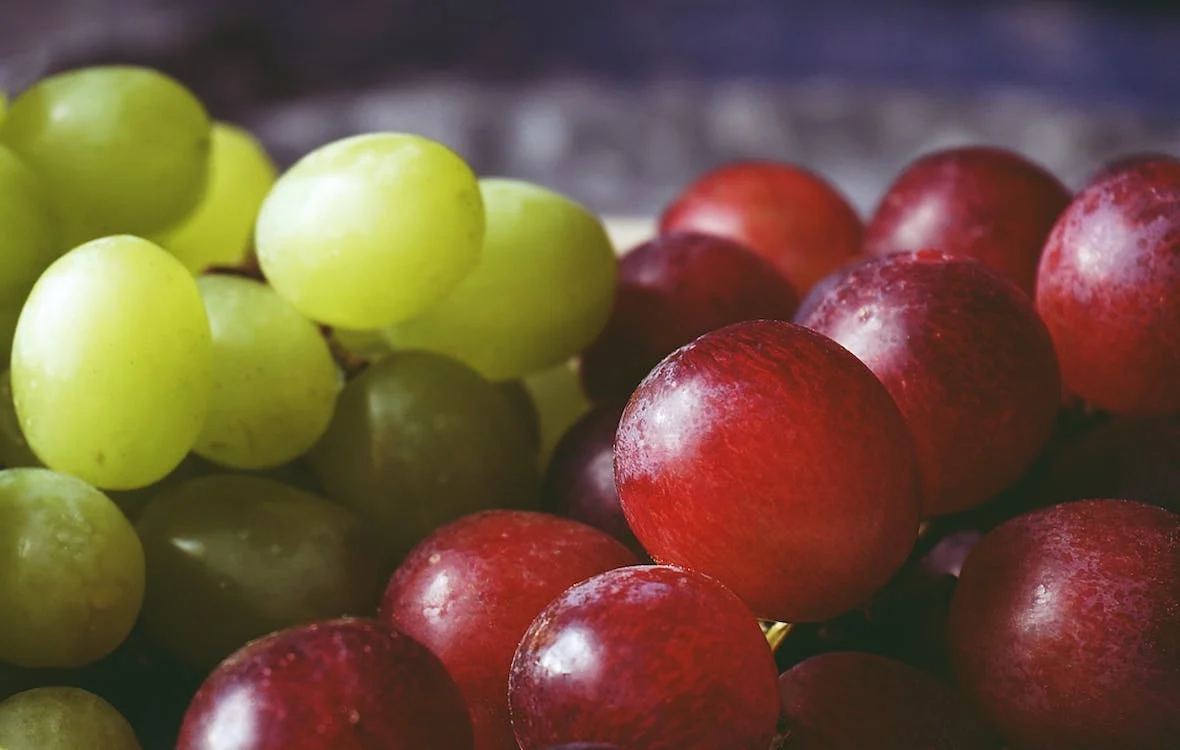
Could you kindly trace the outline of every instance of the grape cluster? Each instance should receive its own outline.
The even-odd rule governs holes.
[[[1152,154],[1105,165],[1077,195],[1024,156],[992,148],[958,148],[922,156],[900,175],[866,223],[823,177],[788,164],[753,161],[724,165],[687,186],[660,218],[658,236],[617,257],[604,221],[573,200],[537,184],[479,176],[449,147],[411,133],[371,132],[323,145],[281,173],[249,132],[212,118],[183,84],[147,68],[107,65],[51,75],[0,106],[0,325],[9,366],[0,387],[0,749],[95,750],[846,750],[1168,750],[1180,739],[1180,188],[1180,160]]]

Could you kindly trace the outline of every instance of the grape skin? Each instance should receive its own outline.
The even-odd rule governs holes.
[[[140,750],[140,745],[131,726],[119,712],[103,699],[87,691],[70,687],[46,687],[31,689],[0,702],[0,746],[6,750]]]
[[[0,309],[17,311],[37,278],[64,250],[57,235],[56,221],[41,185],[35,176],[11,150],[0,146],[0,263]]]

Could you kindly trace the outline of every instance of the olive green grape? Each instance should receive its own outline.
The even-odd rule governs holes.
[[[457,358],[493,380],[521,377],[556,365],[579,353],[599,335],[610,314],[617,282],[617,262],[613,247],[601,221],[578,203],[545,188],[516,180],[486,179],[480,183],[486,215],[486,232],[482,256],[476,268],[444,299],[419,316],[389,329],[387,335],[395,347],[426,349]]]
[[[212,124],[201,102],[181,84],[156,70],[116,65],[84,68],[46,77],[15,98],[0,128],[0,142],[12,149],[42,180],[58,208],[93,237],[122,233],[142,235],[160,231],[180,221],[197,206],[206,185]]]
[[[0,376],[0,468],[40,467],[41,463],[29,447],[21,430],[13,403],[9,371],[5,370]]]
[[[12,344],[23,303],[7,307],[0,307],[0,354],[4,363],[9,363],[11,356]]]
[[[23,692],[0,702],[0,747],[4,750],[140,750],[134,729],[115,708],[98,696],[85,690],[71,687],[42,687]]]
[[[159,238],[159,244],[171,252],[194,273],[199,273],[212,266],[237,266],[246,260],[252,247],[254,227],[260,207],[276,178],[276,167],[264,148],[249,132],[230,124],[219,122],[213,125],[207,190],[199,205],[182,223]]]
[[[0,614],[0,660],[23,666],[67,668],[86,665],[113,651],[128,635],[141,609],[144,587],[144,552],[134,529],[117,506],[100,491],[71,476],[39,468],[16,468],[0,471]]]
[[[396,353],[374,364],[347,385],[339,397],[333,423],[311,454],[312,462],[330,496],[366,519],[382,536],[392,554],[401,555],[434,529],[468,513],[493,508],[534,507],[537,502],[539,475],[535,443],[525,422],[502,392],[468,367],[442,356],[424,352]]]
[[[374,612],[391,567],[383,548],[361,520],[344,508],[319,497],[266,479],[221,474],[192,480],[162,493],[145,508],[136,526],[145,547],[148,576],[143,621],[147,634],[180,659],[207,670],[255,637],[295,625],[348,614],[365,616]]]
[[[382,331],[378,330],[370,331],[362,331],[349,329],[333,328],[331,334],[336,344],[349,354],[370,361],[374,361],[382,358],[394,350]]]
[[[279,178],[259,212],[255,241],[259,264],[271,285],[307,317],[324,324],[362,330],[382,328],[412,317],[443,297],[473,268],[479,256],[484,234],[484,213],[477,180],[466,162],[445,146],[420,136],[395,133],[375,133],[342,139],[310,153]]]
[[[124,235],[95,240],[71,251],[50,266],[35,285],[20,315],[13,344],[10,374],[15,407],[27,444],[45,465],[106,489],[131,489],[149,484],[169,474],[192,448],[204,422],[208,405],[212,359],[209,324],[195,279],[174,257],[146,240]]]
[[[212,383],[208,413],[194,449],[201,456],[228,467],[247,469],[272,468],[286,463],[307,452],[323,434],[331,418],[339,381],[336,365],[327,344],[318,328],[266,285],[250,279],[227,275],[208,275],[197,280],[212,331]]]
[[[10,149],[0,146],[0,310],[19,309],[36,279],[64,250],[57,235],[56,221],[47,198],[39,181]]]

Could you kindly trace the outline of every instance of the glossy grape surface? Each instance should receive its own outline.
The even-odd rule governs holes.
[[[707,576],[671,567],[645,566],[616,569],[575,585],[549,604],[529,627],[513,659],[509,691],[513,725],[522,750],[533,750],[557,743],[587,741],[615,743],[633,750],[765,750],[771,741],[779,711],[775,685],[776,670],[768,645],[750,611],[729,591]]]
[[[465,517],[435,532],[416,548],[395,572],[385,593],[381,609],[381,618],[422,643],[440,658],[465,695],[471,710],[477,750],[518,750],[509,719],[507,696],[509,669],[518,643],[540,610],[569,587],[598,573],[638,562],[635,555],[609,536],[579,523],[539,513],[516,511],[490,511]]]
[[[637,537],[656,561],[682,565],[710,574],[742,596],[760,618],[790,622],[824,620],[865,602],[901,565],[916,540],[919,506],[916,460],[909,430],[893,399],[869,369],[840,345],[810,330],[785,322],[759,321],[738,324],[710,333],[667,358],[639,387],[622,416],[615,451],[616,481],[626,518]]]
[[[65,250],[58,235],[56,220],[43,187],[36,177],[12,151],[0,145],[0,226],[3,230],[0,234],[0,309],[18,308],[40,274]]]
[[[1153,506],[1117,500],[1091,500],[1063,504],[1012,519],[983,538],[967,557],[951,607],[947,636],[957,682],[1011,745],[1032,750],[1069,747],[1073,750],[1163,750],[1174,747],[1180,731],[1180,581],[1180,517]]]
[[[93,694],[80,689],[65,687],[45,687],[24,692],[0,702],[0,747],[4,750],[141,750],[133,728],[110,704]]]

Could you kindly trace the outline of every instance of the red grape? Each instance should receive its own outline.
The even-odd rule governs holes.
[[[611,317],[601,335],[581,356],[581,376],[587,395],[595,401],[613,398],[625,399],[654,366],[675,349],[712,330],[744,320],[763,319],[789,320],[798,303],[797,293],[771,263],[739,243],[722,237],[690,233],[669,233],[640,246],[625,255],[619,263],[619,285]]]
[[[609,743],[589,742],[575,742],[548,746],[545,750],[619,750],[618,746]]]
[[[865,230],[865,251],[874,256],[933,249],[978,259],[1019,285],[1030,297],[1033,293],[1039,255],[1053,224],[1070,201],[1070,193],[1056,177],[1018,154],[1002,149],[979,146],[949,149],[925,155],[908,166],[888,189]]]
[[[1028,297],[1015,286],[978,262],[930,250],[878,258],[854,267],[802,324],[830,337],[858,356],[886,386],[908,421],[915,442],[922,483],[923,513],[928,516],[957,512],[981,504],[1018,480],[1039,456],[1053,431],[1061,397],[1061,382],[1051,338]]]
[[[624,412],[616,441],[616,480],[624,512],[637,537],[657,561],[680,565],[711,574],[742,597],[760,617],[788,622],[825,620],[867,600],[902,564],[915,541],[918,523],[917,473],[912,439],[897,406],[873,373],[843,347],[812,331],[783,321],[743,322],[706,335],[671,355],[641,384]]]
[[[623,409],[623,403],[611,403],[595,407],[570,428],[559,442],[549,463],[543,489],[544,500],[555,512],[594,527],[609,534],[623,543],[640,557],[646,557],[646,553],[632,532],[622,511],[614,477],[614,449],[615,437]]]
[[[831,272],[813,286],[797,307],[791,321],[800,324],[809,317],[827,296],[831,290],[842,284],[857,266],[872,259],[858,257]]]
[[[186,713],[177,750],[366,750],[470,750],[473,746],[471,724],[463,697],[441,663],[428,649],[410,638],[377,621],[345,618],[293,628],[253,641],[221,664],[205,681]]]
[[[863,229],[861,219],[846,199],[822,177],[794,165],[764,161],[731,163],[704,174],[686,188],[664,212],[660,221],[660,232],[695,231],[727,237],[749,246],[776,265],[800,294],[805,293],[813,284],[860,252]]]
[[[967,557],[951,607],[948,629],[950,654],[958,683],[1007,741],[1023,750],[1162,750],[1175,747],[1180,734],[1180,556],[1180,516],[1152,506],[1120,500],[1089,500],[1062,504],[1012,519],[984,537]]]
[[[611,537],[595,529],[567,519],[522,511],[488,511],[463,518],[434,532],[412,551],[394,574],[384,595],[381,618],[430,648],[445,665],[468,700],[475,732],[475,747],[481,750],[518,750],[509,721],[507,699],[508,673],[516,647],[535,616],[552,600],[570,586],[600,572],[636,563],[636,556]]]
[[[1145,151],[1125,154],[1111,160],[1102,165],[1090,178],[1087,185],[1101,181],[1129,169],[1136,169],[1148,163],[1162,160],[1167,161],[1177,161],[1176,157],[1166,153],[1157,151]]]
[[[532,750],[563,742],[612,742],[633,750],[766,750],[773,736],[779,711],[775,688],[776,670],[772,654],[753,615],[738,598],[715,580],[688,570],[660,566],[622,568],[599,575],[570,588],[546,607],[528,629],[513,659],[509,691],[513,725],[522,750]]]
[[[943,750],[993,750],[999,743],[950,687],[914,667],[884,657],[863,653],[839,652],[815,656],[781,674],[779,683],[787,735],[780,750],[863,750],[870,748],[903,750],[933,748]]]
[[[1083,190],[1061,217],[1046,245],[1037,280],[1036,304],[1056,343],[1065,386],[1090,404],[1111,412],[1138,415],[1166,414],[1180,411],[1180,161],[1155,161],[1124,170]]]

